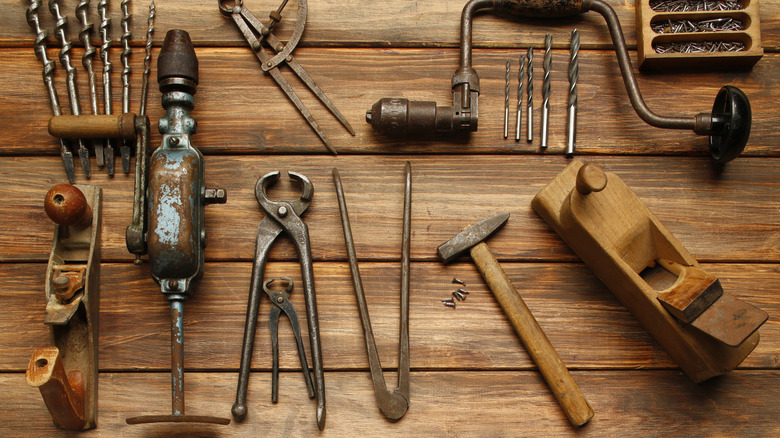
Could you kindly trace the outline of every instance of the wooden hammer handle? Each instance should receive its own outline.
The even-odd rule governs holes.
[[[571,424],[576,427],[587,423],[594,414],[592,409],[559,356],[513,285],[486,244],[482,242],[469,249],[471,257],[505,313],[518,336],[543,376]]]

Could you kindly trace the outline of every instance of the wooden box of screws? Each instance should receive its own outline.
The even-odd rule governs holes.
[[[762,56],[758,0],[637,0],[635,4],[637,20],[638,57],[641,70],[653,70],[679,68],[707,68],[750,69]]]

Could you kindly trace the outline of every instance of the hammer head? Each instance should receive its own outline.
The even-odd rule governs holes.
[[[444,263],[448,263],[455,258],[475,245],[488,238],[496,231],[505,224],[509,217],[509,213],[503,213],[470,226],[465,229],[448,241],[438,247],[437,251],[439,256]]]

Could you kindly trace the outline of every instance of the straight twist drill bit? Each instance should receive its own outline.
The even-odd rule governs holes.
[[[53,74],[57,64],[49,58],[46,49],[47,32],[41,28],[38,10],[41,5],[40,1],[32,0],[26,12],[26,17],[28,24],[36,34],[33,46],[37,57],[43,63],[43,81],[47,89],[52,112],[55,117],[61,115],[61,109],[57,93],[54,84]],[[73,157],[69,145],[65,139],[60,139],[60,151],[67,177],[72,185],[75,181],[75,175]]]
[[[80,115],[80,106],[76,82],[76,70],[71,63],[70,54],[72,46],[66,34],[67,17],[63,16],[60,10],[59,2],[56,0],[49,0],[49,8],[56,21],[55,26],[55,32],[62,45],[59,55],[60,62],[66,71],[66,81],[72,115]],[[78,139],[79,147],[78,152],[86,177],[90,178],[90,167],[88,150],[84,145],[83,140]]]
[[[526,59],[525,54],[522,54],[520,58],[519,64],[518,79],[517,98],[516,121],[516,136],[515,140],[520,141],[521,131],[522,107],[523,89],[523,85],[525,70],[525,65]]]
[[[529,47],[527,54],[527,126],[527,141],[532,143],[533,139],[533,48]]]
[[[570,157],[574,155],[576,143],[577,102],[577,86],[579,70],[579,56],[580,40],[578,31],[574,29],[571,34],[569,71],[568,71],[570,87],[569,88],[569,93],[567,117],[567,135],[566,156]]]
[[[120,57],[123,68],[121,73],[122,87],[122,113],[128,113],[130,110],[130,70],[129,58],[131,54],[131,50],[129,41],[132,35],[130,29],[130,23],[131,15],[129,11],[129,0],[121,0],[121,8],[123,15],[121,21],[122,34],[120,40],[122,47],[122,52]],[[123,171],[126,175],[130,170],[130,163],[131,147],[127,141],[123,141],[120,149]]]
[[[146,107],[148,91],[148,82],[151,66],[152,37],[154,29],[155,7],[154,0],[152,0],[149,6],[148,29],[147,27],[146,37],[144,65],[140,106],[139,113],[141,116],[146,115]]]
[[[504,139],[508,138],[508,131],[509,109],[510,80],[510,71],[511,65],[510,61],[506,61],[505,76],[505,88],[504,123]]]
[[[113,103],[112,99],[111,80],[112,64],[110,60],[110,48],[112,42],[110,38],[110,26],[111,20],[107,14],[108,0],[99,0],[97,9],[100,19],[99,32],[102,42],[100,49],[100,57],[103,64],[103,73],[102,77],[104,106],[104,115],[111,115],[113,111],[112,107]],[[113,176],[114,172],[115,150],[115,143],[113,139],[106,139],[106,146],[104,150],[104,160],[108,175]]]
[[[81,24],[81,29],[79,33],[79,38],[84,48],[84,52],[82,58],[82,64],[88,76],[88,81],[90,97],[90,104],[93,116],[99,114],[98,101],[93,64],[94,55],[96,51],[90,41],[90,35],[93,28],[93,24],[89,23],[88,12],[90,0],[80,0],[76,8],[76,15]],[[92,141],[92,145],[95,151],[96,163],[101,168],[104,164],[104,159],[103,146],[100,141],[96,139]]]
[[[543,75],[542,96],[542,115],[541,138],[541,148],[548,148],[548,139],[549,117],[550,104],[549,100],[550,96],[551,80],[550,76],[551,72],[552,52],[551,53],[552,39],[551,34],[546,34],[545,39],[545,51],[543,63],[543,67],[544,71]]]

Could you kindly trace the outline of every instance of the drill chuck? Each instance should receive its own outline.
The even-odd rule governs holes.
[[[191,95],[195,95],[198,82],[198,61],[189,35],[185,30],[173,29],[166,34],[158,59],[157,72],[159,86],[162,93],[173,91],[181,91]]]

